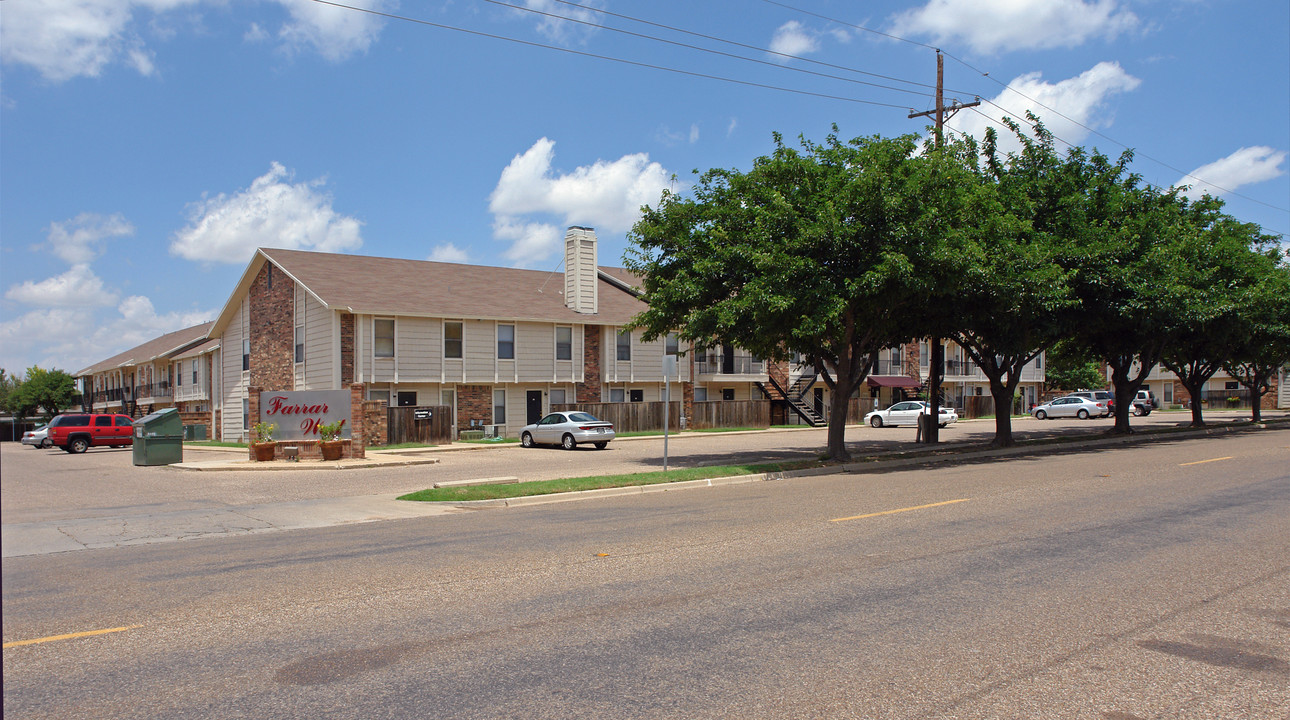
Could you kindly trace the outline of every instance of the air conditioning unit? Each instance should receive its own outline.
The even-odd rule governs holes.
[[[483,425],[484,437],[487,438],[497,438],[501,436],[503,425],[491,424],[493,425]]]

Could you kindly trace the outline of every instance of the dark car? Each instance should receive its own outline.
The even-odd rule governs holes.
[[[99,413],[70,413],[56,416],[49,424],[49,441],[69,453],[82,453],[92,446],[122,447],[133,444],[133,420],[128,415]]]

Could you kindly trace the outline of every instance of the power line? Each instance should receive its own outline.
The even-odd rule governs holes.
[[[1027,95],[1008,84],[990,76],[989,72],[980,70],[962,59],[945,51],[946,56],[993,82],[1061,118],[1124,149],[1133,149],[1129,146]],[[903,37],[879,31],[832,17],[827,16],[774,0],[762,0],[768,4],[894,40],[941,52],[940,48]],[[1278,211],[1290,212],[1288,208],[1278,206],[1223,187],[1187,172],[1149,154],[1134,149],[1135,155],[1155,163],[1184,177],[1217,189],[1223,192]],[[1007,115],[1016,117],[1018,115],[987,99],[983,101]],[[1053,136],[1070,147],[1076,147],[1075,143]],[[994,122],[988,115],[975,111]]]
[[[553,0],[562,4],[638,23],[733,46],[765,53],[786,59],[845,71],[933,90],[935,85],[862,70],[777,51],[688,30],[627,15],[612,12],[577,3],[570,0]]]
[[[444,24],[376,10],[348,5],[330,0],[311,0],[315,3],[385,18],[497,40],[585,57],[688,76],[820,98],[904,110],[905,106],[804,90],[726,77],[587,52]]]

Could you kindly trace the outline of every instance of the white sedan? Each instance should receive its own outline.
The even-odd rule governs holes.
[[[557,444],[568,450],[574,450],[579,443],[591,443],[598,449],[604,449],[615,436],[613,424],[599,419],[587,413],[574,411],[575,412],[554,412],[544,417],[537,423],[523,427],[520,434],[521,444],[526,448],[541,444]]]
[[[917,425],[919,415],[931,413],[930,403],[922,401],[903,401],[894,404],[884,410],[876,410],[867,414],[864,419],[866,423],[876,428],[886,425]],[[939,418],[938,425],[942,428],[958,420],[957,412],[953,408],[941,407],[939,411]]]

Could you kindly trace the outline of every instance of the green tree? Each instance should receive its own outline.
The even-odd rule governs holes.
[[[70,406],[75,395],[75,379],[69,374],[61,370],[45,370],[37,366],[33,366],[27,369],[26,376],[19,387],[10,395],[10,407],[15,416],[21,418],[32,416],[42,408],[48,417],[52,417],[64,409]]]
[[[1029,138],[1014,124],[1010,127],[1023,143],[1022,152],[999,158],[994,130],[988,131],[985,142],[986,167],[977,169],[975,146],[966,142],[967,152],[957,154],[961,162],[968,162],[978,177],[976,185],[966,191],[967,224],[979,230],[972,237],[961,268],[962,276],[953,306],[961,310],[950,336],[967,352],[987,377],[994,402],[996,430],[991,446],[1002,447],[1015,445],[1011,427],[1011,407],[1026,366],[1065,335],[1069,309],[1075,305],[1054,237],[1035,214],[1043,208],[1033,197],[1045,172],[1058,162],[1049,132],[1035,122],[1036,141]]]
[[[1239,222],[1221,212],[1222,202],[1206,195],[1185,210],[1191,230],[1181,235],[1176,244],[1171,275],[1175,280],[1174,325],[1162,331],[1169,337],[1160,363],[1177,375],[1191,397],[1192,426],[1204,426],[1202,392],[1211,377],[1228,361],[1233,348],[1251,329],[1240,321],[1249,311],[1251,301],[1258,301],[1256,290],[1272,270],[1258,248],[1270,246],[1271,239],[1262,236],[1257,225]]]
[[[2,368],[0,368],[0,409],[6,412],[13,413],[14,409],[11,405],[11,397],[13,393],[21,384],[21,380],[10,375]]]
[[[1072,391],[1088,388],[1100,388],[1106,386],[1105,364],[1089,353],[1088,349],[1069,339],[1058,340],[1048,352],[1045,373],[1044,390],[1049,393],[1056,391]]]
[[[842,142],[832,135],[821,145],[802,139],[800,152],[785,145],[777,134],[773,154],[756,159],[750,171],[713,169],[701,175],[689,199],[667,192],[656,209],[648,206],[632,231],[627,266],[644,277],[643,299],[649,307],[634,320],[649,340],[674,330],[700,348],[734,343],[761,357],[781,359],[796,351],[825,371],[824,378],[831,391],[828,444],[830,458],[849,459],[844,436],[848,399],[864,380],[879,350],[911,340],[932,323],[945,321],[944,301],[949,273],[935,273],[936,259],[960,257],[944,247],[955,235],[955,214],[942,212],[943,201],[969,182],[960,166],[928,147],[921,151],[914,135],[888,139],[871,137]]]
[[[1290,363],[1290,267],[1276,250],[1266,248],[1258,255],[1267,268],[1259,283],[1248,290],[1242,304],[1244,310],[1234,319],[1233,340],[1223,365],[1225,371],[1251,392],[1252,403],[1252,421],[1261,421],[1261,400],[1271,389],[1271,381],[1280,369]]]

